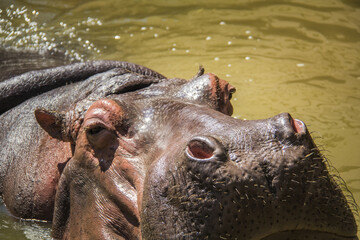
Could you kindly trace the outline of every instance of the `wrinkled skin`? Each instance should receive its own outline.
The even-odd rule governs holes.
[[[230,85],[213,74],[203,74],[202,70],[190,81],[179,79],[167,79],[152,71],[137,71],[145,68],[135,65],[130,72],[115,62],[114,67],[98,72],[94,72],[75,83],[44,92],[3,113],[0,117],[1,127],[0,142],[3,147],[1,151],[0,189],[5,204],[14,215],[24,218],[53,219],[52,235],[56,239],[306,239],[357,239],[356,234],[357,229],[352,210],[340,187],[328,172],[325,161],[318,151],[309,134],[305,124],[285,113],[264,120],[246,121],[232,118],[231,94],[236,90]],[[41,73],[48,77],[59,69]],[[94,62],[86,66],[100,64],[104,62]]]

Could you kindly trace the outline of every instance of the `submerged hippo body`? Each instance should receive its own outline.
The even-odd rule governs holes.
[[[74,65],[24,74],[1,83],[0,90],[4,112],[0,117],[0,157],[0,189],[4,202],[13,215],[20,217],[52,220],[52,234],[55,239],[293,239],[356,239],[357,228],[351,208],[339,186],[327,171],[326,164],[313,142],[304,124],[287,114],[281,114],[265,120],[247,121],[232,118],[231,94],[235,91],[228,83],[212,74],[203,74],[202,70],[192,80],[168,79],[155,72],[140,66],[111,61],[111,67],[103,67],[110,62],[93,62]],[[40,89],[45,92],[37,96],[30,95],[7,108],[18,91],[14,82],[25,79],[34,84],[33,91]],[[59,86],[69,82],[58,73],[66,73],[69,79],[79,79],[75,83]],[[76,78],[86,65],[91,72]],[[45,82],[44,87],[37,87],[36,81]],[[4,93],[9,85],[13,87],[11,92]]]

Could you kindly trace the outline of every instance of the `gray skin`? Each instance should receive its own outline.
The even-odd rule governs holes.
[[[4,202],[12,214],[23,218],[52,219],[52,234],[55,239],[282,239],[356,239],[357,228],[353,213],[357,212],[352,199],[348,201],[341,188],[327,170],[326,162],[317,149],[304,123],[284,113],[268,119],[249,121],[232,118],[231,95],[235,90],[232,86],[212,74],[203,74],[203,69],[190,81],[179,79],[166,79],[155,72],[136,65],[131,72],[122,65],[87,77],[78,82],[56,88],[29,99],[3,113],[0,117],[0,157],[0,189]],[[71,66],[31,73],[30,82],[56,78],[56,73],[65,69],[73,69],[70,75],[76,76],[79,69]],[[101,65],[105,62],[91,62],[83,66]]]

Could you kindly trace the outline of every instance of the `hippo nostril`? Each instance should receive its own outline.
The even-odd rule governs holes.
[[[289,114],[287,113],[283,113],[276,116],[275,117],[275,126],[277,131],[276,136],[280,139],[286,139],[293,138],[293,137],[297,138],[301,137],[305,135],[307,131],[305,124],[301,121],[297,119],[291,118],[293,117]]]
[[[210,137],[200,136],[196,136],[198,137],[193,138],[188,144],[185,152],[188,157],[188,158],[199,161],[204,160],[209,160],[214,158],[215,157],[220,157],[224,152],[222,145],[216,140],[214,138]]]
[[[292,127],[296,134],[297,133],[304,133],[306,132],[306,128],[304,123],[301,121],[297,119],[291,119],[291,123]]]

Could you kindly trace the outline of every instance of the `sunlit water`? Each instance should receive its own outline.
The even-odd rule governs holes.
[[[123,60],[138,63],[154,69],[169,77],[191,78],[197,71],[199,65],[225,79],[237,88],[233,101],[235,109],[234,117],[249,119],[267,118],[282,112],[289,112],[296,118],[303,120],[307,124],[317,143],[338,170],[352,192],[357,202],[360,203],[360,17],[360,0],[264,1],[240,1],[232,0],[215,1],[173,0],[139,1],[101,0],[96,1],[84,0],[14,0],[0,0],[0,46],[9,46],[39,50],[46,49],[64,52],[71,59],[78,61],[97,59]],[[3,205],[0,211],[0,239],[27,239],[49,238],[49,225],[41,223],[26,223],[8,216]]]

